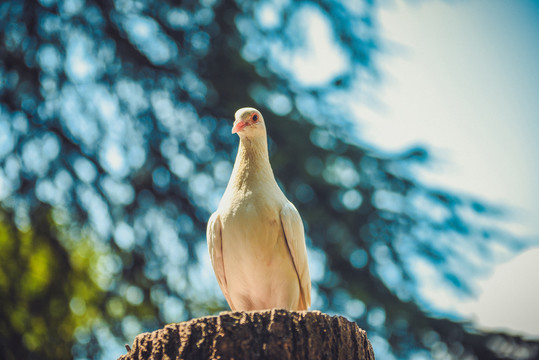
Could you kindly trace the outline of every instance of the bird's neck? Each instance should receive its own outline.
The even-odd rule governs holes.
[[[269,160],[268,146],[266,137],[249,138],[243,137],[240,140],[239,147],[233,171],[232,179],[235,179],[235,187],[241,188],[252,182],[258,182],[270,180],[274,180],[273,172]]]

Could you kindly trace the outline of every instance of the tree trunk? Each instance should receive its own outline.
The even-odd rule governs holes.
[[[340,316],[331,317],[318,311],[288,311],[280,309],[248,312],[224,312],[217,316],[210,316],[175,324],[170,324],[154,332],[141,334],[136,337],[131,350],[125,355],[121,356],[118,360],[199,359],[345,359],[374,359],[374,353],[365,331],[360,329],[356,324]]]

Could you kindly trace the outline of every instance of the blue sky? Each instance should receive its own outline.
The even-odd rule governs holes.
[[[361,119],[360,137],[366,142],[389,151],[396,151],[418,144],[428,146],[435,158],[433,166],[419,170],[418,176],[428,184],[476,196],[492,204],[505,206],[510,210],[503,228],[517,235],[528,237],[538,244],[539,232],[539,192],[536,188],[539,183],[539,168],[537,162],[539,144],[539,3],[529,0],[507,1],[498,0],[434,1],[396,1],[383,1],[379,9],[379,21],[384,47],[378,58],[383,78],[382,84],[372,88],[373,94],[355,108]],[[474,299],[461,299],[438,287],[427,269],[422,269],[424,276],[421,291],[426,300],[443,311],[453,311],[471,318],[484,328],[500,328],[539,337],[539,314],[535,309],[539,299],[539,254],[537,247],[515,257],[505,256],[492,273],[478,282],[479,296]]]
[[[421,174],[426,181],[480,196],[486,200],[512,206],[520,226],[513,224],[512,230],[522,235],[539,235],[539,224],[533,220],[539,216],[539,194],[533,191],[539,177],[539,166],[533,166],[535,157],[539,154],[539,144],[536,140],[539,133],[539,105],[536,99],[539,94],[539,73],[536,69],[539,58],[539,6],[530,1],[471,0],[451,2],[433,1],[414,5],[401,1],[387,1],[380,11],[380,23],[387,50],[379,56],[385,83],[376,90],[377,102],[364,103],[359,111],[363,120],[362,139],[389,150],[398,150],[418,143],[427,144],[437,159],[438,167]]]

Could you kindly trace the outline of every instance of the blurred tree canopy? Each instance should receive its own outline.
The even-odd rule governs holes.
[[[408,358],[529,359],[537,356],[539,344],[506,334],[483,333],[453,317],[435,313],[418,294],[417,272],[427,268],[443,284],[464,295],[473,292],[473,275],[485,271],[500,247],[513,251],[525,245],[491,225],[502,216],[500,210],[469,197],[425,186],[414,178],[413,168],[428,163],[428,151],[418,148],[399,154],[382,154],[359,143],[357,122],[347,107],[377,76],[373,55],[378,49],[374,0],[271,1],[221,0],[152,1],[136,0],[11,0],[0,3],[0,283],[0,358],[114,358],[140,332],[227,309],[209,264],[205,239],[205,222],[216,207],[229,178],[238,140],[229,133],[236,108],[252,105],[262,110],[267,119],[273,168],[285,192],[297,206],[305,222],[313,283],[313,308],[347,316],[367,330],[379,359]],[[342,67],[307,77],[311,52],[308,27],[315,20],[328,30]]]

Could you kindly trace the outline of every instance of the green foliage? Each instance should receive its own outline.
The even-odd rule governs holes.
[[[0,215],[0,300],[0,325],[0,354],[3,359],[15,359],[37,357],[44,359],[58,359],[71,357],[71,347],[74,342],[75,330],[86,325],[100,313],[97,306],[103,297],[102,292],[91,279],[87,265],[93,262],[93,251],[88,247],[84,250],[86,240],[80,240],[77,252],[69,252],[60,239],[58,228],[51,219],[49,210],[43,209],[34,213],[32,217],[32,227],[27,227],[22,230],[17,228],[12,212],[1,210]]]

